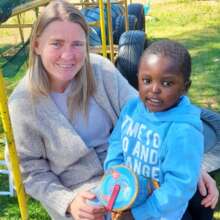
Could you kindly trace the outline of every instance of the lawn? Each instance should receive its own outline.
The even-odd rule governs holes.
[[[220,2],[212,0],[213,1],[167,0],[157,0],[151,1],[150,14],[146,18],[146,30],[149,41],[150,42],[160,39],[171,39],[176,40],[184,44],[189,50],[192,56],[193,63],[192,67],[193,71],[192,78],[193,83],[189,93],[189,95],[194,103],[200,106],[210,108],[213,110],[220,112],[220,26]],[[14,198],[0,196],[0,219],[19,219],[19,211],[16,199]],[[5,30],[0,29],[0,34],[1,38],[0,45],[0,51],[5,50],[10,42],[18,43],[19,39],[18,32],[12,31],[11,29]],[[30,219],[36,219],[43,220],[49,219],[47,215],[38,203],[32,199],[29,199],[28,205],[29,207]],[[20,69],[15,77],[5,78],[8,95],[10,93],[18,81],[22,76],[27,68],[25,63]],[[0,176],[0,187],[7,185],[6,177]],[[215,220],[220,219],[220,206],[218,206],[215,213]],[[220,174],[216,172],[215,176],[218,186],[220,186]],[[28,13],[23,19],[31,20],[32,16]],[[0,139],[0,155],[3,150],[3,145]],[[3,130],[0,124],[0,138],[1,140]],[[0,65],[6,61],[0,56]],[[10,23],[14,23],[14,19],[10,19]],[[26,30],[26,39],[29,33]]]
[[[193,78],[192,76],[193,83],[190,91],[190,95],[194,103],[205,107],[209,107],[217,111],[220,111],[220,79],[219,75],[220,63],[219,51],[220,47],[220,16],[220,1],[163,1],[163,3],[159,3],[152,6],[151,20],[147,24],[148,36],[154,40],[165,38],[173,39],[183,43],[191,52],[193,63]],[[182,3],[175,3],[180,2]]]

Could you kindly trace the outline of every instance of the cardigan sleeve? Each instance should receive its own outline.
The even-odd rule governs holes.
[[[75,192],[63,186],[59,179],[51,170],[48,162],[45,156],[46,153],[44,147],[43,134],[40,134],[37,126],[37,122],[32,111],[32,106],[26,102],[28,101],[15,96],[20,94],[16,94],[10,99],[9,106],[10,116],[15,140],[17,153],[20,160],[20,167],[23,181],[25,188],[26,193],[30,195],[34,198],[38,200],[47,206],[57,211],[60,215],[65,216],[67,208],[70,203],[74,198]],[[9,156],[6,150],[7,157]],[[9,165],[10,163],[10,157],[9,159]]]

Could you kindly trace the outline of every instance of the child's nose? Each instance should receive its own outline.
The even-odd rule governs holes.
[[[155,93],[160,93],[161,89],[160,91],[160,85],[159,87],[158,83],[154,83],[153,85],[152,83],[152,92]]]

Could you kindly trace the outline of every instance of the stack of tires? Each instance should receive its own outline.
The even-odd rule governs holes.
[[[144,6],[137,3],[128,5],[128,21],[129,31],[125,33],[125,22],[124,9],[122,5],[112,3],[111,6],[112,24],[113,34],[113,38],[114,44],[118,44],[118,57],[116,61],[116,66],[119,70],[128,80],[131,85],[137,88],[137,70],[139,62],[140,57],[146,45],[145,27]],[[93,7],[91,8],[84,8],[80,11],[84,16],[87,22],[93,22],[101,20],[100,19],[99,7]],[[91,46],[101,45],[101,31],[99,27],[90,27],[89,41]],[[107,12],[105,8],[104,14],[106,23],[107,23]],[[108,35],[108,27],[106,24],[105,29]]]
[[[116,62],[116,66],[122,74],[129,82],[133,87],[137,89],[138,87],[137,76],[139,61],[142,54],[144,50],[145,44],[145,34],[144,32],[139,30],[134,30],[136,31],[132,31],[124,32],[121,36],[119,41],[118,56]]]
[[[141,4],[135,3],[137,4],[132,4],[128,5],[129,23],[129,30],[128,32],[124,32],[119,34],[120,35],[118,45],[119,45],[118,50],[118,57],[116,61],[116,66],[122,74],[129,82],[134,88],[138,89],[137,75],[139,62],[141,56],[144,50],[147,45],[147,41],[145,33],[145,23],[144,8],[142,4]],[[134,28],[132,28],[132,24]]]
[[[91,7],[89,8],[83,8],[81,11],[81,12],[85,18],[88,23],[91,22],[99,21],[100,19],[100,12],[98,7]],[[90,27],[90,33],[89,38],[91,47],[92,46],[101,45],[101,32],[100,27]],[[112,25],[113,32],[114,32],[116,24],[116,18],[120,16],[124,13],[124,9],[121,5],[115,4],[111,4]],[[105,22],[105,29],[107,35],[108,33],[107,16],[107,12],[106,7],[104,12]],[[97,43],[100,42],[99,44]]]

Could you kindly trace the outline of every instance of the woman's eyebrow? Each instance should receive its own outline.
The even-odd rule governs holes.
[[[59,38],[55,38],[51,37],[50,39],[49,37],[49,41],[64,41],[64,40]]]
[[[66,40],[59,38],[55,38],[51,37],[49,40],[50,41],[54,41],[63,42]],[[72,43],[84,43],[87,41],[83,40],[73,40]]]

